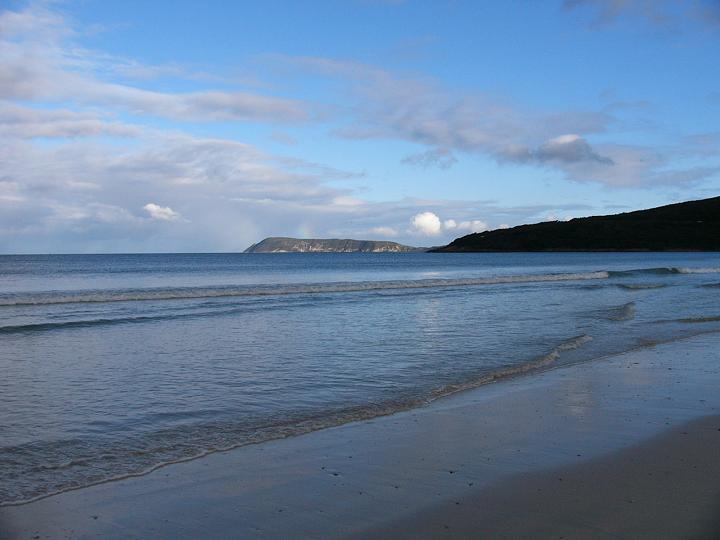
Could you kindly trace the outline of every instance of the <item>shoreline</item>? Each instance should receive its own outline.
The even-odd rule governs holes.
[[[585,342],[594,340],[591,336],[582,334],[561,342],[545,354],[521,364],[508,366],[461,383],[455,383],[438,389],[425,397],[399,405],[395,403],[383,405],[382,413],[375,410],[363,410],[361,415],[343,412],[338,413],[337,417],[306,428],[298,428],[298,431],[287,435],[271,435],[256,441],[244,441],[226,447],[207,450],[197,455],[159,463],[141,471],[127,473],[79,486],[69,487],[23,500],[0,502],[0,508],[24,506],[56,496],[105,484],[146,476],[164,468],[206,458],[215,454],[235,451],[248,446],[259,445],[275,441],[308,435],[318,431],[340,427],[359,422],[366,422],[430,406],[439,400],[451,398],[456,395],[481,389],[489,385],[519,378],[536,376],[553,370],[595,362],[601,362],[606,359],[656,346],[683,341],[710,334],[720,334],[720,330],[707,330],[676,338],[639,344],[620,352],[605,354],[590,358],[561,364],[556,362],[563,352],[571,351],[581,347]],[[307,420],[294,425],[301,426],[313,421]],[[575,345],[578,340],[582,342]]]
[[[715,396],[720,379],[716,350],[720,350],[720,335],[703,334],[683,340],[649,347],[586,363],[554,367],[526,377],[516,377],[450,395],[423,407],[290,437],[246,446],[163,467],[148,474],[77,489],[18,506],[0,507],[0,532],[6,531],[10,538],[102,536],[106,537],[198,535],[217,537],[235,529],[261,537],[273,537],[292,532],[304,536],[341,537],[381,528],[447,499],[466,498],[480,488],[501,483],[518,474],[527,474],[595,459],[643,442],[674,426],[720,412],[720,396]],[[342,503],[354,506],[349,514]]]

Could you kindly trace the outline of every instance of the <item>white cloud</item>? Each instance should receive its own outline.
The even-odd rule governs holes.
[[[443,221],[433,212],[426,211],[415,215],[412,219],[412,230],[417,233],[433,236],[438,235],[444,232],[447,233],[467,232],[471,233],[484,231],[488,229],[487,223],[481,220],[469,220],[457,221],[451,218]]]
[[[158,205],[154,203],[149,203],[143,206],[143,208],[150,216],[152,219],[166,221],[172,221],[176,220],[180,218],[180,214],[176,212],[169,207],[165,207]]]
[[[429,236],[434,236],[440,234],[442,230],[442,224],[438,216],[432,212],[427,211],[416,214],[412,219],[412,226],[415,232]]]
[[[443,224],[446,231],[466,231],[474,233],[477,232],[482,232],[488,229],[488,224],[481,220],[470,220],[457,222],[453,219],[448,219]]]

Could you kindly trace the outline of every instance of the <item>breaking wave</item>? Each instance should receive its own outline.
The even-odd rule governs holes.
[[[643,290],[656,289],[666,287],[666,284],[656,283],[639,283],[637,284],[618,284],[618,287],[628,290]]]
[[[606,319],[613,321],[625,321],[630,320],[634,318],[636,313],[636,306],[635,302],[630,302],[616,308],[612,308],[606,312]]]
[[[171,315],[169,316],[147,316],[106,318],[83,320],[77,320],[57,322],[51,322],[33,323],[18,325],[10,325],[0,326],[0,334],[11,334],[38,331],[46,331],[67,328],[85,328],[95,326],[101,326],[115,324],[123,324],[142,323],[162,319],[177,319],[184,315]]]
[[[535,371],[542,369],[551,365],[560,357],[561,353],[579,348],[585,344],[593,340],[591,336],[584,334],[572,338],[559,344],[546,354],[532,361],[517,365],[503,368],[475,379],[456,384],[448,385],[434,391],[431,399],[435,399],[481,386],[492,382]]]
[[[612,271],[608,272],[611,277],[617,277],[648,274],[653,275],[694,274],[703,274],[720,273],[720,267],[658,267],[656,268],[634,269],[630,270]]]
[[[414,289],[524,283],[575,281],[582,280],[607,279],[610,275],[605,271],[598,272],[503,276],[480,278],[434,279],[386,281],[342,282],[269,286],[200,287],[98,291],[90,291],[32,294],[8,295],[0,298],[0,306],[42,305],[76,303],[96,303],[134,301],[146,301],[233,297],[354,292],[397,289]]]
[[[617,271],[609,271],[603,270],[591,272],[501,276],[472,278],[350,282],[339,282],[283,285],[167,288],[64,292],[8,294],[0,297],[0,307],[78,303],[94,303],[212,298],[337,293],[388,290],[433,288],[505,284],[597,280],[646,274],[656,275],[720,273],[720,267],[693,268],[689,267],[665,267]],[[633,289],[660,288],[664,284],[618,284],[622,288]]]
[[[314,294],[451,287],[593,280],[648,274],[653,275],[702,274],[720,273],[720,267],[693,268],[689,267],[663,267],[617,271],[604,270],[588,272],[527,275],[516,275],[472,278],[347,282],[312,283],[304,284],[163,288],[82,291],[56,291],[44,293],[29,293],[7,294],[0,296],[0,307],[81,303],[95,303],[215,298]],[[659,288],[666,285],[659,283],[622,283],[617,286],[631,290]]]
[[[705,317],[694,317],[677,319],[677,322],[688,323],[701,323],[716,322],[720,322],[720,316],[707,316]]]

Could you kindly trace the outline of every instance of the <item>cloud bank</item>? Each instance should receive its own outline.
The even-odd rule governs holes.
[[[166,117],[174,120],[215,121],[301,122],[310,119],[310,113],[302,102],[296,100],[237,91],[230,92],[213,90],[183,93],[171,93],[146,90],[137,86],[104,81],[100,74],[116,71],[127,64],[125,60],[87,50],[77,46],[71,41],[78,33],[64,17],[36,5],[21,12],[5,11],[0,13],[0,43],[3,53],[0,59],[0,99],[15,99],[28,101],[60,103],[70,101],[79,104],[119,108],[134,115]]]
[[[532,167],[558,172],[569,181],[590,182],[613,187],[647,187],[696,182],[717,173],[717,168],[698,165],[668,170],[678,155],[695,150],[681,143],[661,150],[639,144],[595,143],[593,137],[605,139],[619,120],[610,110],[532,110],[482,94],[457,94],[432,80],[397,76],[385,70],[359,63],[319,57],[291,57],[275,55],[271,60],[307,73],[342,82],[348,95],[356,97],[350,109],[354,121],[335,131],[336,135],[349,140],[364,139],[397,139],[420,145],[426,149],[401,159],[405,165],[449,169],[462,155],[491,157],[500,164]]]

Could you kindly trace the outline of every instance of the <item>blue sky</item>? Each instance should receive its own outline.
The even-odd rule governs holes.
[[[614,212],[718,195],[720,188],[720,3],[716,0],[654,0],[462,1],[370,0],[229,2],[72,0],[63,2],[0,2],[0,252],[238,251],[268,235],[388,239],[416,245],[437,245],[469,232],[545,220]]]

